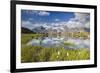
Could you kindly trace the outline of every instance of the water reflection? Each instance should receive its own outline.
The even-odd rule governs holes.
[[[69,39],[63,38],[55,38],[45,37],[41,37],[43,38],[33,39],[26,44],[29,45],[34,45],[32,46],[38,45],[36,46],[40,45],[38,46],[49,47],[63,47],[67,49],[75,49],[86,48],[90,48],[90,40],[88,39],[84,39],[86,40],[82,39],[77,38],[79,39],[74,38],[76,39],[72,38],[67,38]]]

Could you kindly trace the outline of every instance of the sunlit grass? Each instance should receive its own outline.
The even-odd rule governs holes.
[[[64,47],[60,48],[55,47],[57,48],[47,48],[40,46],[26,46],[22,48],[21,51],[21,62],[25,63],[26,62],[38,62],[53,61],[63,61],[78,60],[86,60],[90,58],[90,54],[89,50],[85,48],[83,49],[76,49],[78,50],[74,49],[76,50],[71,49],[73,50],[67,49],[62,48]]]
[[[64,45],[71,46],[75,46],[75,43],[64,41]]]
[[[22,34],[21,39],[21,45],[25,45],[23,47],[21,47],[21,61],[22,63],[33,62],[40,62],[55,61],[65,61],[80,60],[86,60],[90,59],[90,53],[89,49],[85,48],[75,49],[66,49],[63,47],[48,47],[38,46],[26,45],[25,44],[34,38],[36,39],[44,35],[42,34]],[[64,42],[64,45],[73,46],[75,46],[75,44],[70,42]]]
[[[21,44],[25,44],[30,41],[30,40],[35,38],[36,39],[44,35],[42,34],[22,34],[21,37]]]

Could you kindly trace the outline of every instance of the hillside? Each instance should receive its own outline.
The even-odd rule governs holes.
[[[27,28],[23,27],[21,27],[21,33],[35,33],[33,31]]]

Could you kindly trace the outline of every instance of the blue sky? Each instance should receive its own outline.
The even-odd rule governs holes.
[[[35,22],[48,23],[60,22],[67,21],[71,18],[75,17],[73,12],[62,12],[48,11],[40,11],[26,10],[22,10],[21,14],[22,20],[26,21],[27,20],[28,20],[34,23]]]
[[[21,10],[21,18],[22,26],[27,27],[31,29],[32,29],[33,26],[38,25],[43,25],[44,24],[50,26],[53,24],[54,25],[58,24],[56,25],[61,24],[66,24],[67,25],[68,24],[69,26],[73,26],[72,27],[77,25],[78,26],[86,26],[84,25],[88,23],[88,25],[89,27],[90,17],[89,13],[84,13],[70,12],[60,12],[56,11],[58,12],[54,11],[44,11],[30,10]]]

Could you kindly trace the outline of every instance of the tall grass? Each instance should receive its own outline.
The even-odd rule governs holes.
[[[75,49],[68,50],[70,49],[66,49],[62,47],[63,48],[59,48],[55,47],[57,48],[49,47],[50,48],[39,46],[26,46],[22,48],[21,51],[21,61],[22,63],[29,62],[38,62],[53,61],[62,61],[77,60],[86,60],[90,58],[90,54],[89,50],[85,48],[81,49],[77,49],[73,50]]]
[[[43,36],[43,34],[22,34],[21,37],[21,44],[25,44],[34,38],[36,39]]]
[[[86,60],[90,59],[90,53],[89,49],[85,48],[81,49],[83,48],[77,49],[66,49],[63,47],[50,47],[36,46],[26,45],[25,44],[34,38],[36,38],[36,39],[41,37],[42,36],[44,35],[42,34],[22,34],[21,39],[21,45],[25,45],[23,47],[21,47],[21,61],[22,63],[33,62],[40,62],[55,61],[64,61],[79,60]],[[68,42],[64,42],[64,45],[74,46],[76,44]]]

